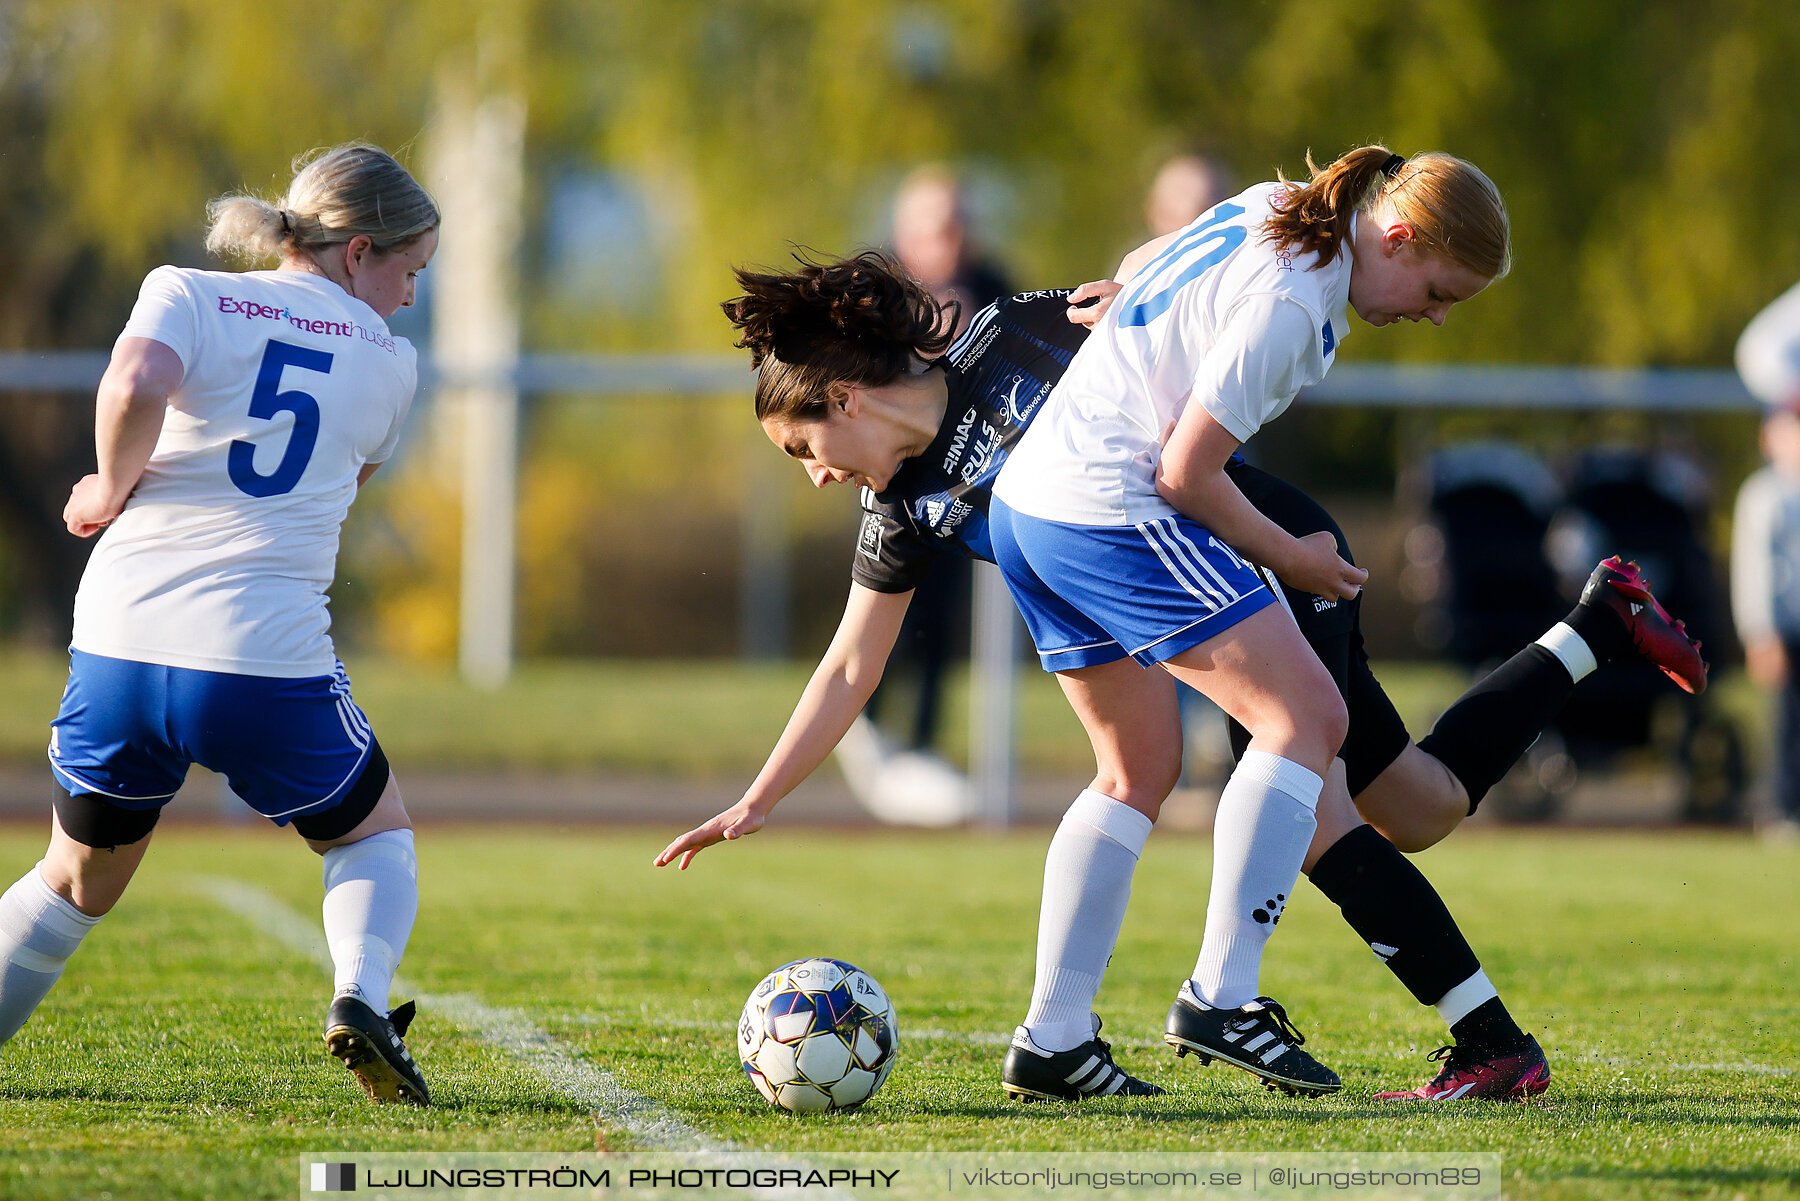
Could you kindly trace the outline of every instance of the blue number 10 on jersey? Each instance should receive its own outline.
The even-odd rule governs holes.
[[[1247,212],[1242,205],[1221,202],[1206,221],[1185,231],[1144,270],[1142,281],[1134,285],[1118,320],[1121,327],[1142,327],[1171,308],[1177,291],[1229,256],[1246,239],[1246,227],[1227,223]]]
[[[255,443],[238,438],[229,446],[228,471],[232,483],[244,493],[258,498],[286,494],[297,485],[312,455],[318,435],[320,415],[318,402],[312,394],[296,389],[280,390],[282,373],[288,366],[329,375],[334,357],[331,353],[272,339],[267,344],[248,411],[251,417],[267,420],[284,411],[294,414],[294,423],[281,459],[270,475],[260,475],[255,468]]]

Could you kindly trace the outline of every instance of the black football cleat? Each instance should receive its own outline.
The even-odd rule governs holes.
[[[1598,564],[1581,593],[1580,604],[1608,608],[1622,619],[1636,653],[1660,669],[1686,692],[1697,694],[1706,688],[1708,668],[1700,653],[1700,644],[1688,635],[1682,622],[1673,619],[1651,594],[1648,582],[1643,579],[1637,564],[1613,556]]]
[[[1128,1075],[1113,1062],[1109,1044],[1098,1037],[1098,1022],[1094,1038],[1073,1049],[1060,1052],[1045,1051],[1035,1045],[1024,1027],[1016,1029],[1002,1068],[1002,1086],[1007,1094],[1022,1101],[1073,1100],[1106,1096],[1151,1096],[1165,1094],[1163,1088]]]
[[[424,1107],[430,1104],[429,1089],[401,1039],[417,1012],[411,1000],[383,1018],[357,996],[346,995],[335,998],[329,1008],[324,1038],[329,1054],[343,1062],[374,1101],[382,1103],[404,1102]]]
[[[1196,1054],[1203,1066],[1216,1059],[1255,1074],[1271,1090],[1298,1096],[1319,1096],[1340,1090],[1341,1078],[1299,1048],[1306,1040],[1291,1024],[1282,1006],[1268,997],[1260,997],[1235,1010],[1207,1006],[1194,995],[1190,984],[1184,983],[1168,1013],[1164,1039],[1181,1056]]]

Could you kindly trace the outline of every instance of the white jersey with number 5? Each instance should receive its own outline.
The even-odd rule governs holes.
[[[103,534],[88,563],[76,600],[72,646],[92,654],[186,668],[289,678],[332,674],[336,664],[325,596],[334,574],[341,527],[364,466],[391,456],[416,386],[416,353],[369,306],[322,277],[294,271],[214,272],[164,266],[148,274],[122,337],[149,338],[173,348],[183,364],[184,380],[169,402],[155,451],[123,513]]]
[[[1199,404],[1241,443],[1284,410],[1299,390],[1324,378],[1346,329],[1351,261],[1347,245],[1331,263],[1316,269],[1317,254],[1296,254],[1263,241],[1262,228],[1280,184],[1266,182],[1218,205],[1184,229],[1160,255],[1132,276],[1087,340],[1000,474],[994,491],[1010,508],[1039,518],[1084,525],[1131,525],[1168,516],[1175,511],[1156,494],[1154,481],[1163,441],[1190,401]]]

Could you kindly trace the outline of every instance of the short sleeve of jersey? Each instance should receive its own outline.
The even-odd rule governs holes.
[[[945,546],[943,542],[916,533],[894,517],[875,509],[864,509],[851,574],[855,582],[873,591],[890,594],[909,592],[917,587]]]
[[[1247,441],[1261,426],[1282,413],[1301,388],[1317,382],[1325,372],[1321,327],[1302,304],[1276,293],[1253,294],[1232,308],[1221,336],[1204,357],[1192,396],[1239,442]]]
[[[381,444],[364,461],[369,464],[380,464],[390,459],[396,449],[417,388],[417,358],[416,351],[407,340],[396,338],[397,347],[403,347],[407,363],[405,371],[404,397],[399,404],[390,428]]]
[[[139,297],[120,336],[155,340],[173,349],[181,360],[185,369],[193,367],[199,329],[199,317],[195,295],[181,269],[164,265],[148,273],[141,287]]]

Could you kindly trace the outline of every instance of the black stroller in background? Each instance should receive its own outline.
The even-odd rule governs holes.
[[[1711,557],[1702,540],[1709,497],[1705,478],[1687,459],[1665,452],[1612,448],[1582,452],[1571,465],[1566,488],[1543,461],[1513,445],[1480,442],[1437,451],[1425,465],[1425,524],[1408,537],[1409,560],[1437,560],[1427,577],[1438,586],[1413,590],[1427,605],[1423,632],[1447,657],[1476,671],[1486,670],[1532,640],[1566,613],[1596,562],[1612,553],[1639,563],[1660,599],[1708,649],[1716,668],[1730,634]],[[1648,663],[1613,664],[1582,681],[1559,716],[1487,802],[1497,814],[1516,821],[1553,818],[1582,775],[1613,770],[1627,754],[1646,748],[1661,754],[1679,775],[1680,815],[1689,822],[1730,823],[1742,817],[1747,777],[1742,737],[1706,695],[1685,694]]]

